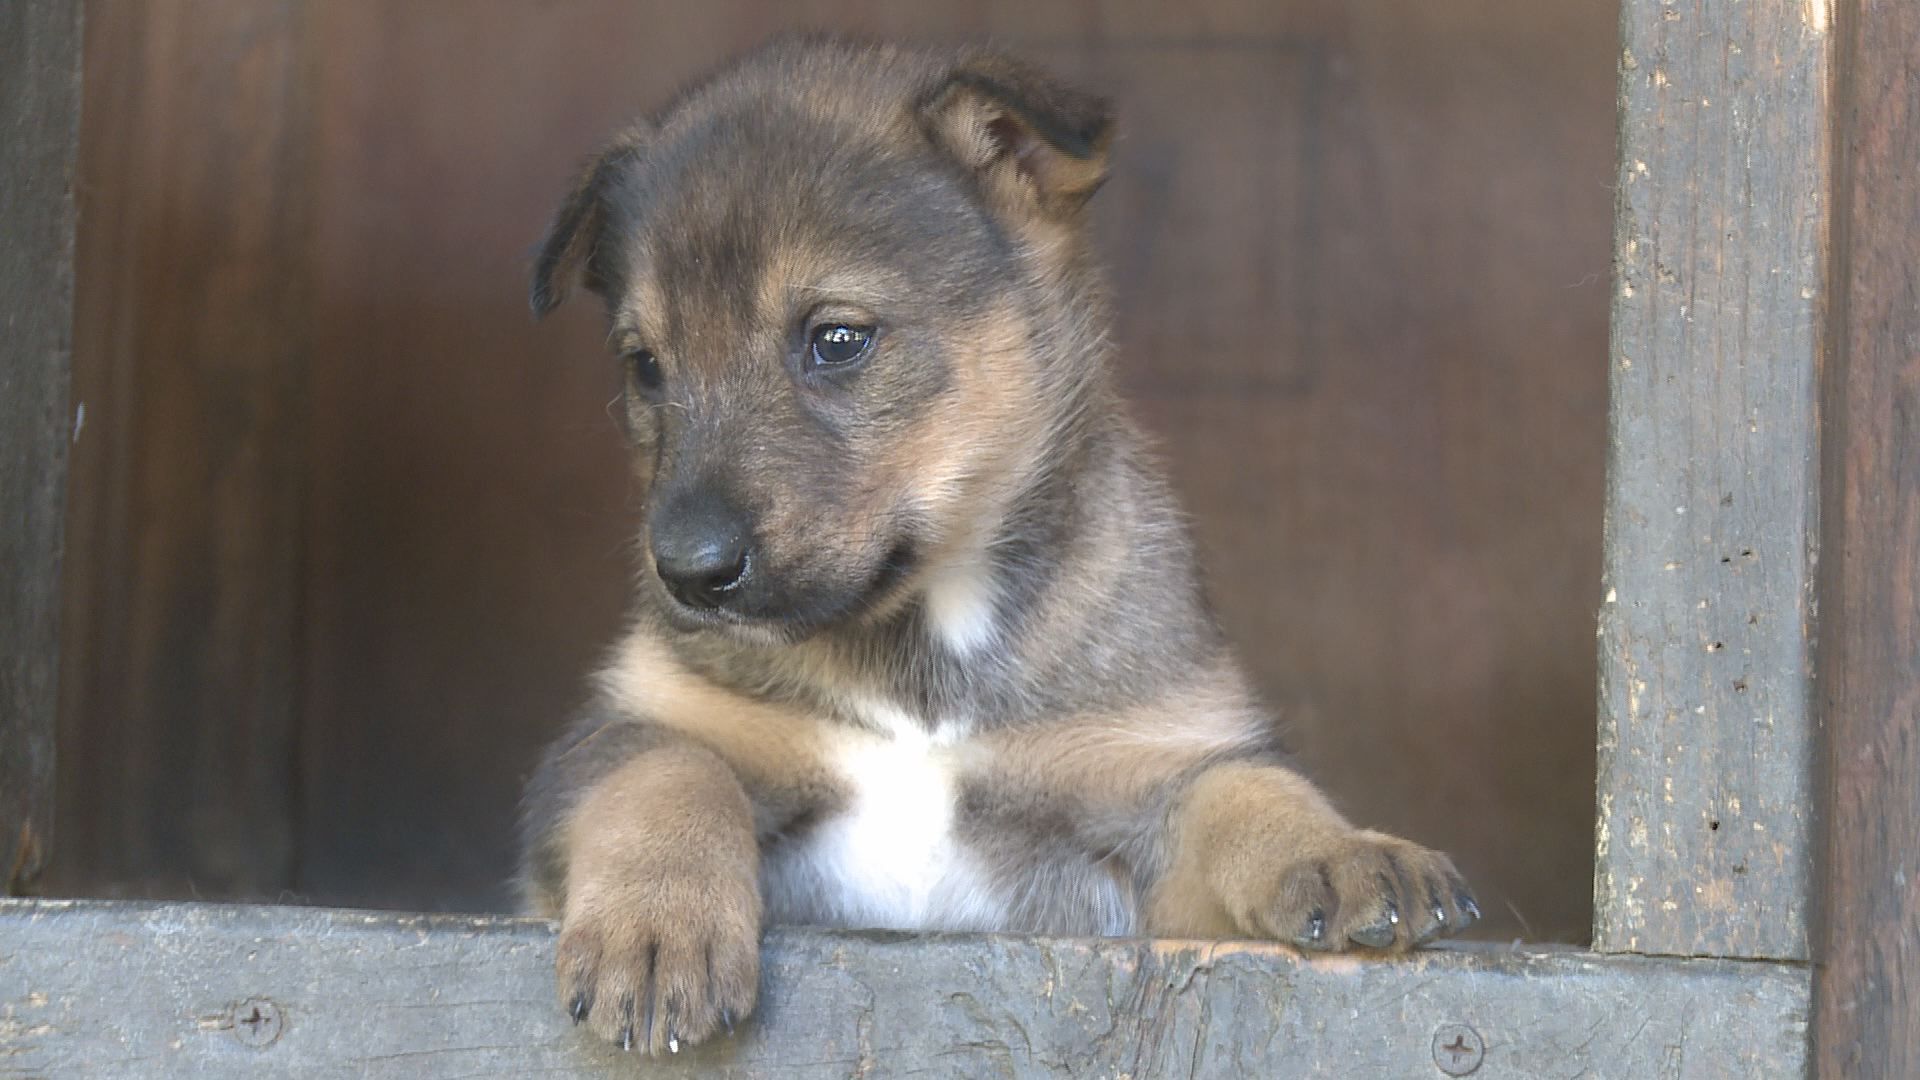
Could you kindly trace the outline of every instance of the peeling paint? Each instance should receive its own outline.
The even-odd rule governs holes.
[[[1823,35],[1827,33],[1832,21],[1832,0],[1805,0],[1804,9],[1804,20],[1809,30],[1816,35]]]

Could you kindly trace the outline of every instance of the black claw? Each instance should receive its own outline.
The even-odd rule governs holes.
[[[730,1009],[722,1009],[720,1013],[720,1018],[727,1034],[731,1036],[734,1032],[734,1020],[733,1015]]]
[[[1384,948],[1392,944],[1395,936],[1394,927],[1398,920],[1397,913],[1389,912],[1388,917],[1369,925],[1361,927],[1350,932],[1349,937],[1353,942],[1367,947]]]
[[[1400,906],[1391,899],[1380,902],[1380,919],[1363,926],[1347,936],[1359,944],[1381,949],[1394,943],[1394,926],[1400,926]]]
[[[591,997],[583,992],[574,996],[569,1006],[569,1013],[574,1024],[578,1025],[586,1019],[591,1007]]]
[[[1472,896],[1468,894],[1463,893],[1456,895],[1456,904],[1461,910],[1464,916],[1463,927],[1470,926],[1482,918],[1482,912]]]
[[[622,1049],[629,1052],[633,1049],[635,1038],[634,1018],[635,1014],[635,999],[631,993],[622,996],[620,1014],[625,1020],[622,1030],[621,1041]]]
[[[1325,948],[1326,920],[1324,912],[1316,908],[1309,913],[1304,932],[1294,939],[1294,944],[1303,948],[1320,949]]]
[[[667,1047],[670,1054],[677,1054],[680,1047],[680,1041],[676,1030],[670,1022],[667,1028]]]

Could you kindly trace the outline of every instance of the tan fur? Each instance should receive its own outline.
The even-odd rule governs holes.
[[[996,782],[1016,790],[1068,793],[1090,805],[1119,810],[1140,805],[1211,761],[1237,756],[1266,743],[1266,721],[1238,691],[1236,674],[1230,670],[1200,673],[1193,684],[1162,698],[1119,713],[1067,717],[1042,725],[1004,729],[981,735],[978,748]]]
[[[956,82],[923,108],[937,134],[945,139],[957,158],[983,172],[998,205],[1007,213],[1024,216],[1027,208],[1038,204],[1045,217],[1070,217],[1105,180],[1113,129],[1106,127],[1085,156],[1060,152],[1036,131],[1029,119],[971,82]],[[980,57],[965,68],[974,78],[1012,86],[1028,80],[1030,73],[1024,66],[1001,57]]]
[[[748,799],[726,763],[701,746],[683,745],[643,752],[596,785],[580,803],[566,830],[567,894],[555,965],[563,999],[578,1017],[589,1017],[597,1034],[628,1047],[639,1046],[653,1052],[676,1049],[680,1040],[699,1041],[750,1012],[756,1000],[761,899],[756,883],[758,855]]]
[[[928,421],[916,425],[880,462],[887,486],[912,491],[919,510],[935,521],[958,522],[961,527],[949,539],[957,545],[984,541],[966,527],[977,521],[996,522],[1022,482],[1026,464],[1035,459],[1037,437],[1044,431],[1044,415],[1037,403],[1042,400],[1029,364],[1023,363],[1022,326],[1010,312],[997,312],[962,331],[975,342],[956,369],[950,397]]]
[[[1348,942],[1388,950],[1404,950],[1467,920],[1464,884],[1446,857],[1400,839],[1350,826],[1309,781],[1284,768],[1235,763],[1210,768],[1191,785],[1176,812],[1173,827],[1174,862],[1148,900],[1148,922],[1154,933],[1167,936],[1270,937],[1321,948]],[[1302,916],[1318,912],[1325,923],[1317,940],[1309,929],[1303,941]]]
[[[650,633],[629,633],[597,678],[610,699],[633,716],[644,716],[714,752],[754,794],[755,832],[763,835],[774,831],[802,812],[837,800],[837,788],[824,760],[823,727],[821,719],[725,690],[686,671]]]

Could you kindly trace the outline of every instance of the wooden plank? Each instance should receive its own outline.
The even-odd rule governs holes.
[[[1829,49],[1823,3],[1800,0],[1627,0],[1624,11],[1604,598],[1600,618],[1600,706],[1595,947],[1605,951],[1793,959],[1807,956],[1812,725],[1810,706],[1812,583],[1817,523],[1814,395],[1827,179]]]
[[[303,558],[310,315],[302,254],[309,249],[304,6],[294,0],[100,0],[89,4],[87,111],[80,158],[84,193],[73,396],[89,417],[74,451],[64,643],[72,677],[61,684],[61,745],[85,751],[62,755],[60,814],[67,840],[50,877],[53,886],[92,892],[274,897],[291,884],[300,566]]]
[[[1823,524],[1819,667],[1820,711],[1826,736],[1821,945],[1815,986],[1817,1075],[1832,1078],[1920,1077],[1920,812],[1920,72],[1912,60],[1920,35],[1920,7],[1907,0],[1852,0],[1836,12],[1840,81],[1835,110],[1844,120],[1837,147],[1829,347],[1823,379]]]
[[[1484,1055],[1475,1077],[1786,1077],[1804,1067],[1808,973],[1800,966],[1599,956],[1579,952],[1482,948],[1425,952],[1399,964],[1304,958],[1274,945],[847,934],[779,930],[768,935],[760,1010],[735,1038],[652,1063],[645,1076],[883,1077],[927,1073],[942,1076],[1435,1077],[1435,1034],[1480,1040]],[[311,909],[15,901],[0,907],[0,1071],[44,1077],[235,1076],[447,1077],[485,1075],[631,1076],[638,1063],[570,1025],[553,999],[550,925],[533,920],[408,916]]]
[[[75,424],[68,411],[72,319],[74,210],[73,180],[80,102],[81,6],[72,0],[29,0],[0,5],[0,436],[0,890],[10,894],[29,886],[44,864],[51,838],[58,657],[59,588],[67,450]]]

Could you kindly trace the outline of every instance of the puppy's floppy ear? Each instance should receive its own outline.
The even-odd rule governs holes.
[[[1114,125],[1109,101],[1062,84],[1026,63],[1005,56],[986,54],[966,59],[920,101],[919,118],[934,141],[989,181],[990,188],[1010,184],[1029,189],[1028,197],[1046,216],[1063,217],[1078,209],[1106,178]]]
[[[623,133],[595,155],[581,169],[573,189],[559,209],[536,256],[531,277],[530,304],[536,318],[543,317],[565,300],[575,284],[584,277],[591,286],[596,280],[595,256],[609,219],[609,196],[623,168],[638,160],[644,140],[644,129],[636,128]]]

